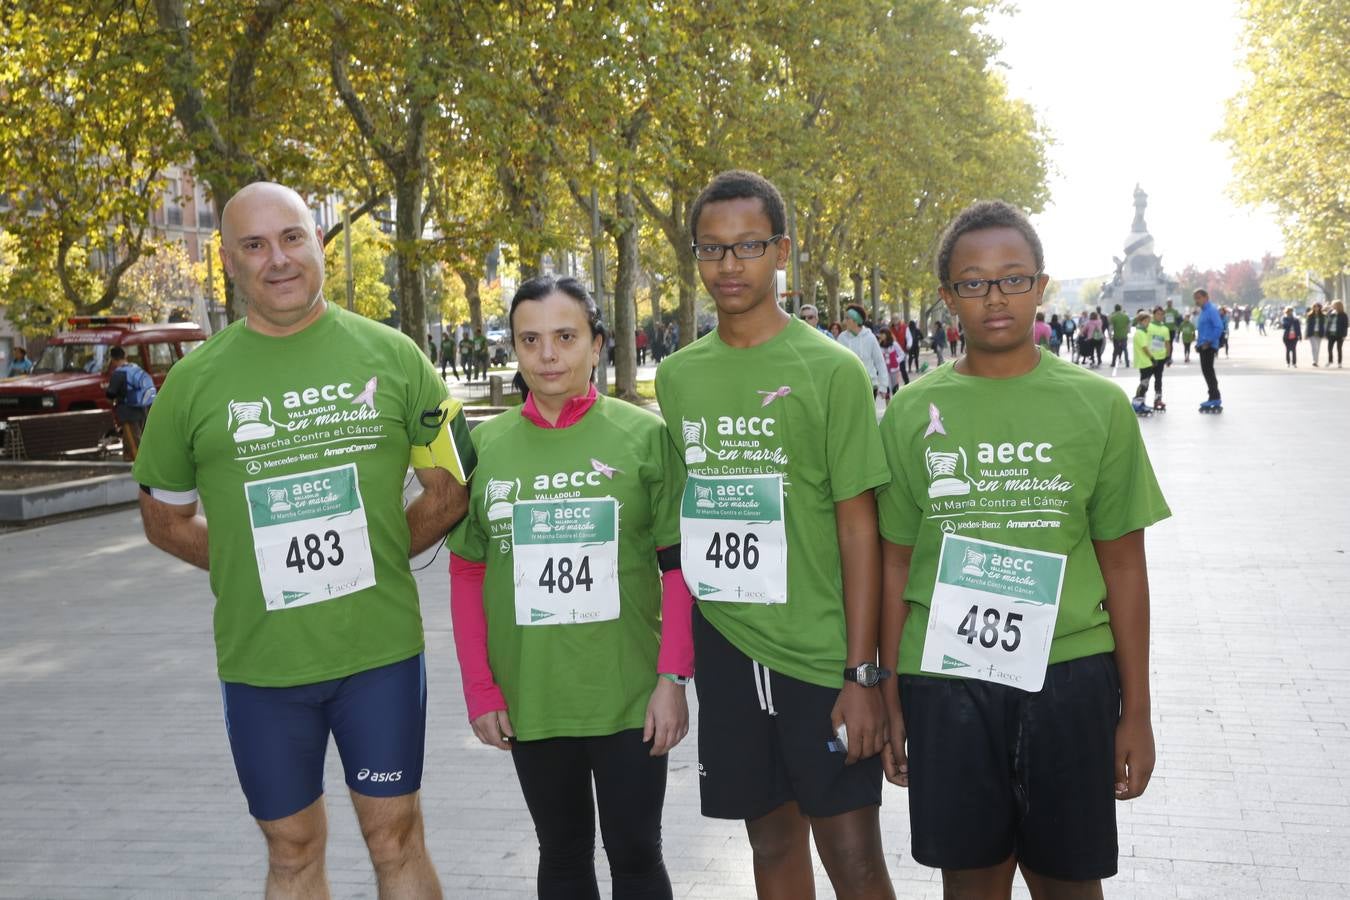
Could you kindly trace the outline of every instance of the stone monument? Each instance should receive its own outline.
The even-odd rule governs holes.
[[[1147,194],[1137,184],[1134,193],[1135,215],[1124,246],[1125,258],[1114,257],[1115,271],[1112,280],[1103,288],[1100,300],[1101,307],[1108,312],[1118,303],[1131,315],[1142,309],[1152,310],[1156,306],[1164,305],[1167,299],[1176,299],[1180,284],[1168,278],[1162,267],[1162,257],[1154,252],[1154,243],[1146,225],[1144,214],[1147,204]]]

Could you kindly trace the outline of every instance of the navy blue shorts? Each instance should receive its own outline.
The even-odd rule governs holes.
[[[1118,842],[1115,812],[1114,744],[1120,709],[1119,679],[1112,654],[1104,653],[1049,665],[1042,689],[1034,694],[1006,685],[975,680],[903,675],[899,683],[910,770],[909,797],[913,858],[921,864],[944,870],[994,867],[1013,854],[1028,870],[1058,880],[1085,881],[1106,879],[1117,873]]]
[[[274,688],[222,682],[225,722],[237,771],[252,816],[265,821],[283,818],[305,809],[323,794],[324,761],[330,732],[342,758],[347,784],[353,792],[372,797],[394,797],[418,791],[423,769],[427,695],[424,658],[421,653],[406,660],[341,678],[308,685]]]

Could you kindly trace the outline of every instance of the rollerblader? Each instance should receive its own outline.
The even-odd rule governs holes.
[[[1161,400],[1161,378],[1167,355],[1167,328],[1159,322],[1154,322],[1148,312],[1140,312],[1132,340],[1135,364],[1139,372],[1139,382],[1132,405],[1136,413],[1142,416],[1150,415],[1156,409],[1165,409]],[[1145,400],[1151,378],[1155,384],[1155,403],[1153,408],[1149,408]],[[1157,310],[1160,320],[1162,310]]]
[[[1203,289],[1199,289],[1194,292],[1193,296],[1199,308],[1196,329],[1196,347],[1208,391],[1208,399],[1200,408],[1201,413],[1222,412],[1222,407],[1217,380],[1214,370],[1214,363],[1220,340],[1222,339],[1224,327],[1222,319],[1210,301],[1208,293]]]

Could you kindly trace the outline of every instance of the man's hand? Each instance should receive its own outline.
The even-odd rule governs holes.
[[[883,681],[883,692],[887,729],[887,740],[883,749],[883,769],[887,779],[891,783],[904,788],[909,787],[909,772],[906,743],[907,736],[903,714],[899,699],[898,685],[893,681],[888,685]]]
[[[139,495],[139,503],[144,531],[149,542],[153,545],[188,563],[204,570],[209,569],[208,534],[206,519],[198,513],[198,503],[172,504],[155,499],[143,489]]]
[[[512,727],[506,709],[489,712],[471,721],[471,726],[475,734],[482,743],[504,750],[511,750],[511,745],[508,739],[514,737],[514,731]]]
[[[645,717],[643,741],[654,741],[650,756],[662,756],[672,749],[688,734],[689,716],[685,687],[658,676],[656,686],[651,695]]]
[[[1115,792],[1117,800],[1129,800],[1140,796],[1145,790],[1150,780],[1156,761],[1156,753],[1153,733],[1148,715],[1124,713],[1117,726],[1115,740]]]
[[[468,506],[468,487],[456,481],[449,471],[439,468],[415,468],[414,472],[422,489],[421,493],[410,502],[405,510],[410,534],[409,558],[418,555],[443,539],[449,531],[466,513]]]
[[[877,687],[868,688],[846,681],[832,710],[831,717],[832,726],[837,731],[842,724],[847,728],[847,753],[845,764],[850,765],[861,759],[869,758],[881,752],[886,736],[886,713]]]

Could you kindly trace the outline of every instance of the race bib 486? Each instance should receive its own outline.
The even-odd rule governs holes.
[[[781,475],[698,476],[688,475],[681,508],[681,566],[690,591],[700,601],[782,604],[787,602],[787,548]]]

